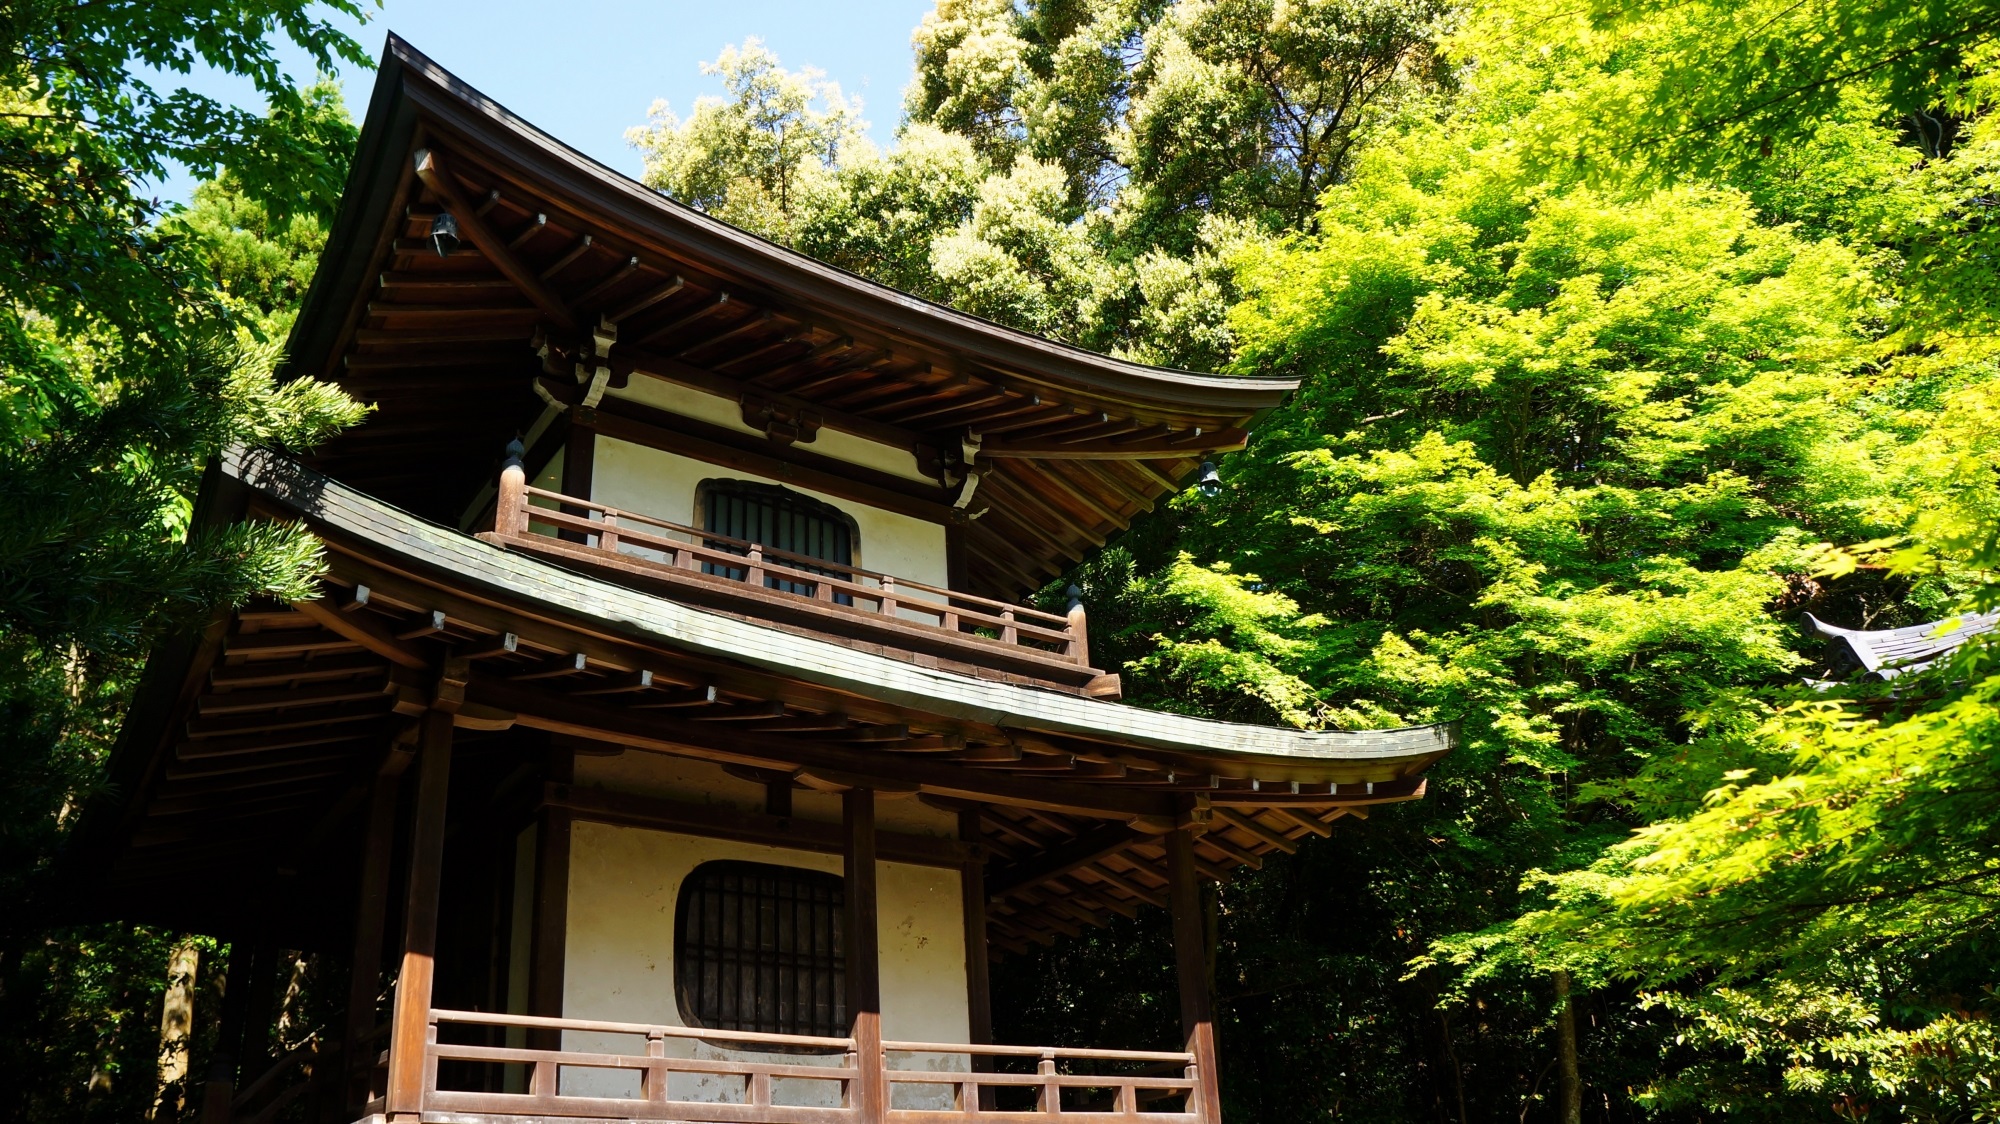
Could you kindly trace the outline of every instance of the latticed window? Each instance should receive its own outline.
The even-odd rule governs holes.
[[[784,569],[822,574],[851,580],[855,546],[854,526],[850,518],[833,506],[781,487],[740,481],[712,480],[701,485],[703,529],[715,534],[759,544],[768,550],[787,551],[833,564],[824,568],[789,560],[773,559],[767,563],[765,586],[810,597],[816,594],[816,583],[780,577]],[[709,562],[702,565],[705,572],[742,580],[747,576],[744,568]],[[740,550],[722,542],[709,542],[710,548]],[[851,604],[851,597],[844,594],[836,598],[842,604]]]
[[[838,875],[790,867],[741,861],[710,861],[695,868],[683,883],[676,914],[675,979],[682,1017],[691,1027],[837,1037],[847,1034],[842,926],[843,882]]]

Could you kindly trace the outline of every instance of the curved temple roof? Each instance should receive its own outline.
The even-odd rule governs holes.
[[[636,375],[737,398],[774,439],[753,451],[814,466],[813,433],[823,427],[908,449],[934,485],[893,478],[875,482],[958,528],[966,546],[968,591],[1014,597],[1047,581],[1177,488],[1206,454],[1242,446],[1249,425],[1296,388],[1292,380],[1216,376],[1150,367],[1012,330],[877,284],[733,228],[584,157],[474,90],[390,35],[342,210],[291,340],[291,371],[334,380],[379,407],[376,416],[313,459],[315,467],[429,517],[453,522],[492,472],[506,439],[532,427],[546,404],[634,412],[588,379],[600,368],[614,390]],[[452,213],[464,242],[441,256],[427,236],[440,210]],[[640,409],[626,423],[678,425]]]

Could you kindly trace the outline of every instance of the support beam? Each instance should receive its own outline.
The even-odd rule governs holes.
[[[1205,929],[1191,827],[1169,832],[1164,842],[1168,870],[1173,932],[1185,1049],[1196,1057],[1197,1085],[1191,1098],[1201,1124],[1220,1124],[1220,1112],[1216,1041],[1208,979]]]
[[[888,1086],[882,1041],[875,824],[875,792],[858,786],[843,793],[843,825],[847,843],[844,856],[845,956],[848,997],[858,1074],[852,1096],[859,1124],[880,1124],[887,1119]]]
[[[372,1078],[376,1057],[373,1042],[377,1016],[376,1006],[381,984],[381,968],[400,771],[385,769],[373,780],[366,815],[350,969],[345,1036],[348,1103],[359,1105],[372,1098]],[[407,756],[392,749],[389,760],[401,763]]]
[[[419,770],[410,851],[403,951],[392,1011],[389,1053],[389,1071],[385,1108],[389,1124],[416,1124],[421,1113],[426,1079],[425,1055],[434,976],[446,810],[453,745],[453,715],[434,708],[423,718],[418,763]]]

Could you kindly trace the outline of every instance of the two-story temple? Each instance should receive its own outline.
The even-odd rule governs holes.
[[[315,600],[244,607],[155,655],[113,762],[115,795],[87,812],[77,864],[101,912],[223,936],[235,948],[203,1120],[600,1121],[958,1124],[1024,1119],[1214,1124],[1220,1117],[1201,912],[1201,880],[1221,880],[1376,804],[1416,798],[1450,731],[1313,732],[1202,720],[1120,704],[1118,677],[1093,663],[1082,605],[1051,613],[1023,602],[1232,448],[1295,384],[1149,368],[1026,335],[879,286],[731,228],[580,156],[391,38],[342,209],[289,348],[291,374],[336,382],[377,411],[310,459],[234,451],[211,468],[198,520],[295,522],[324,542],[328,573]],[[1184,1038],[1148,1052],[990,1041],[988,962],[1154,906],[1172,911]],[[290,1059],[264,1058],[274,948],[311,950],[352,971],[344,1016]]]

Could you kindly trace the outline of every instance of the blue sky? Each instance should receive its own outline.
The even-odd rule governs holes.
[[[663,97],[684,117],[697,96],[721,92],[719,83],[698,71],[725,44],[760,36],[789,69],[815,65],[849,93],[861,95],[874,139],[886,144],[900,119],[901,94],[913,71],[909,35],[932,4],[929,0],[420,0],[386,0],[367,25],[351,29],[373,58],[379,57],[385,35],[392,29],[442,65],[523,117],[573,146],[621,171],[636,175],[641,161],[622,139],[626,128],[643,122],[654,99]],[[260,107],[248,85],[210,74],[166,76],[157,80],[161,89],[181,85],[247,106]],[[340,76],[356,120],[363,116],[374,73],[346,69]],[[185,201],[193,185],[183,175],[156,187],[160,197]],[[311,76],[302,56],[284,56],[295,79]]]

